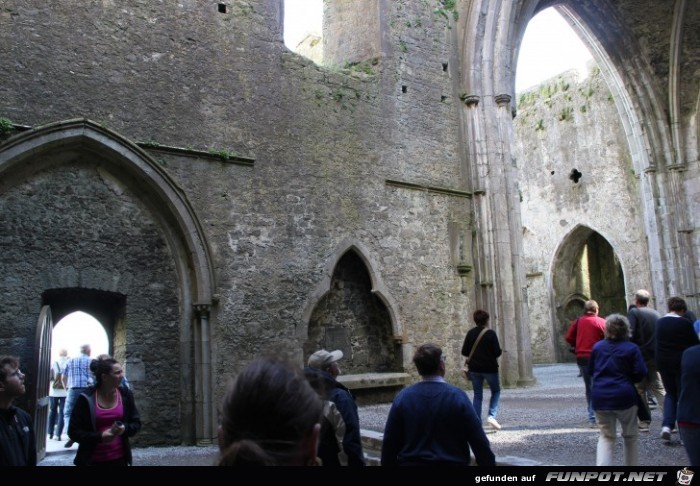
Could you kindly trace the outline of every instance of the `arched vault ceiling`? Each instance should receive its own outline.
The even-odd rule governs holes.
[[[687,115],[694,111],[700,84],[700,9],[696,0],[543,0],[537,4],[536,13],[548,7],[564,6],[577,13],[595,34],[612,59],[625,59],[632,55],[641,55],[645,64],[649,65],[656,79],[657,88],[661,90],[664,99],[668,101],[669,91],[669,77],[672,69],[671,44],[673,37],[674,22],[679,22],[682,29],[680,37],[681,48],[678,58],[679,86],[681,113]],[[617,22],[621,23],[626,32],[622,32],[611,23],[612,16],[605,14],[608,9],[612,11]],[[626,37],[633,39],[635,46],[631,51],[622,40]],[[675,12],[678,6],[684,7],[681,13]]]

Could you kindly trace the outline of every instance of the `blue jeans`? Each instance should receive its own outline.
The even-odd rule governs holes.
[[[70,416],[80,394],[88,388],[79,388],[73,387],[68,390],[68,394],[66,399],[64,411],[65,423],[66,430],[70,420]]]
[[[66,397],[50,397],[50,407],[48,429],[48,433],[53,438],[54,432],[59,438],[62,434],[64,425],[64,410]]]
[[[589,423],[596,423],[595,414],[592,406],[591,391],[591,377],[588,371],[588,365],[579,364],[578,366],[582,377],[584,381],[585,389],[585,393],[588,410],[588,419]]]
[[[691,466],[700,466],[700,428],[679,427],[679,430],[683,444],[687,453]]]
[[[664,401],[663,418],[662,426],[669,427],[672,431],[675,427],[678,398],[681,387],[680,383],[681,379],[680,370],[677,372],[671,372],[667,371],[659,371],[666,393]]]
[[[488,416],[495,418],[497,417],[501,389],[499,381],[498,373],[481,373],[470,371],[470,379],[472,383],[474,396],[473,401],[473,405],[479,419],[481,421],[481,416],[483,397],[483,383],[485,379],[491,391]]]

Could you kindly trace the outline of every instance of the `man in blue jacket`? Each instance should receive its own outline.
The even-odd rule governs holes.
[[[322,349],[309,356],[307,372],[315,372],[323,382],[327,399],[335,404],[345,423],[345,432],[343,442],[343,450],[347,456],[348,466],[364,466],[365,462],[361,442],[358,410],[354,399],[349,389],[335,379],[342,372],[337,362],[344,357],[341,350],[329,351]]]
[[[471,462],[470,447],[479,466],[495,466],[495,458],[480,421],[468,397],[464,391],[445,382],[445,363],[441,348],[434,344],[423,344],[414,354],[413,361],[421,377],[421,381],[401,391],[394,400],[385,427],[380,464],[384,466],[402,465],[411,466],[468,466]]]

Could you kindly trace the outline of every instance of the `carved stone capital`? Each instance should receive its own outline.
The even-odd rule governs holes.
[[[205,318],[209,316],[209,314],[211,306],[207,304],[194,304],[193,307],[196,315],[200,317],[205,317]]]
[[[462,94],[461,96],[460,94],[460,99],[468,106],[475,106],[479,104],[480,98],[479,96],[475,95]]]
[[[461,276],[465,276],[471,272],[472,268],[472,266],[467,264],[461,263],[456,266],[458,274]]]
[[[495,96],[495,100],[498,105],[501,106],[506,105],[510,103],[512,98],[509,94],[500,94]]]

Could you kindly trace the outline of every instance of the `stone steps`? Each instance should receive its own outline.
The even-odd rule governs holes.
[[[380,466],[381,452],[383,433],[364,429],[360,429],[361,441],[367,465],[370,466]],[[525,458],[512,456],[496,457],[496,466],[541,466],[543,463]],[[474,465],[474,459],[472,455],[472,465]],[[493,431],[488,432],[495,433]]]

